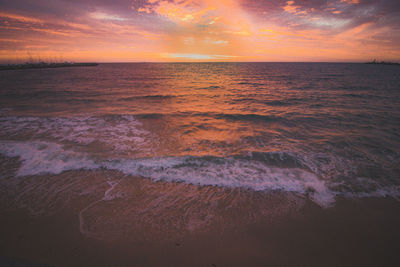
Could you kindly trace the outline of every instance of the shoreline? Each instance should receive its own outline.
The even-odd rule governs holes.
[[[73,200],[69,205],[53,214],[33,216],[21,208],[13,211],[2,211],[0,218],[0,262],[24,263],[28,266],[110,266],[275,266],[396,266],[400,261],[400,256],[397,252],[400,248],[400,202],[390,198],[338,199],[334,207],[324,209],[307,200],[299,210],[273,218],[266,218],[242,224],[239,218],[235,219],[239,227],[222,229],[211,228],[206,231],[194,232],[187,232],[181,235],[158,239],[144,239],[129,235],[115,239],[100,239],[92,238],[81,233],[80,228],[79,212],[96,200],[94,197],[83,196]]]

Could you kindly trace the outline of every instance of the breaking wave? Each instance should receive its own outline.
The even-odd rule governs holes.
[[[155,181],[178,182],[203,186],[212,186],[232,188],[244,188],[259,191],[277,191],[292,192],[308,196],[313,201],[323,207],[328,207],[334,203],[336,195],[350,195],[351,193],[337,192],[331,189],[330,182],[319,177],[299,159],[290,153],[277,152],[271,153],[252,153],[243,156],[235,155],[226,157],[202,156],[160,157],[123,159],[93,159],[87,153],[74,151],[56,143],[37,141],[1,141],[0,146],[0,153],[8,157],[19,157],[21,164],[15,175],[20,176],[28,176],[44,174],[57,174],[70,170],[90,170],[101,169],[116,170],[128,175],[139,176],[151,179]],[[384,193],[380,187],[379,191],[367,193],[361,191],[358,196],[377,195],[388,195],[397,196],[400,191],[389,187]]]

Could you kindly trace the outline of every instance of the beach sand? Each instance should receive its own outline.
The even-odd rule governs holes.
[[[81,234],[82,223],[79,219],[79,213],[99,198],[97,194],[75,197],[52,212],[34,215],[25,208],[3,209],[0,215],[0,264],[6,266],[35,266],[39,265],[60,266],[398,266],[400,262],[400,230],[400,203],[392,199],[378,198],[350,199],[337,198],[334,207],[322,208],[306,198],[301,198],[297,205],[292,205],[291,197],[283,196],[279,193],[264,193],[256,199],[264,205],[271,205],[275,211],[282,210],[286,212],[260,213],[261,207],[254,208],[252,215],[246,214],[240,215],[242,204],[251,210],[255,203],[248,199],[247,192],[241,192],[245,201],[235,207],[232,213],[223,214],[205,227],[199,227],[187,231],[187,225],[176,226],[173,231],[167,232],[173,226],[172,221],[180,222],[184,209],[172,212],[171,218],[154,215],[153,220],[162,226],[148,225],[146,220],[135,224],[127,211],[117,207],[130,204],[118,199],[106,202],[102,207],[96,208],[95,204],[82,215],[85,219],[83,228],[98,235]],[[135,178],[133,184],[141,190],[151,184],[164,194],[160,188],[171,187],[169,183],[155,183],[143,178]],[[107,217],[116,219],[103,223],[99,222]],[[182,189],[181,183],[171,186]],[[203,187],[195,190],[210,190]]]

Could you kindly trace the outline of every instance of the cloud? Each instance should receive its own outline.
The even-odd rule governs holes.
[[[348,4],[359,4],[360,2],[360,0],[340,0],[340,2],[344,2]]]
[[[368,60],[374,54],[378,53],[389,60],[400,58],[400,2],[395,0],[334,0],[330,1],[310,0],[117,0],[62,0],[58,1],[36,0],[0,1],[0,47],[2,58],[12,57],[16,54],[23,55],[30,51],[40,54],[60,53],[76,58],[93,58],[97,55],[99,61],[166,60],[244,60],[248,61],[279,60],[299,61],[312,60]]]
[[[196,61],[197,60],[224,60],[228,59],[237,58],[237,56],[225,55],[218,55],[198,54],[190,54],[172,53],[173,54],[166,53],[168,54],[164,54],[164,57],[168,59],[177,59],[192,60]]]
[[[295,5],[295,1],[287,1],[285,6],[283,8],[286,12],[298,15],[303,15],[307,14],[307,11],[302,9],[302,7],[298,5]]]
[[[109,14],[101,12],[94,12],[89,15],[93,18],[101,20],[108,20],[121,21],[125,21],[130,19],[128,19],[124,18],[117,15]]]

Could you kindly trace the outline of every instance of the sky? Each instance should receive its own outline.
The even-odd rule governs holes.
[[[106,62],[242,61],[303,62],[361,62],[374,60],[400,61],[400,0],[274,0],[84,0],[0,0],[0,62],[47,61]]]

